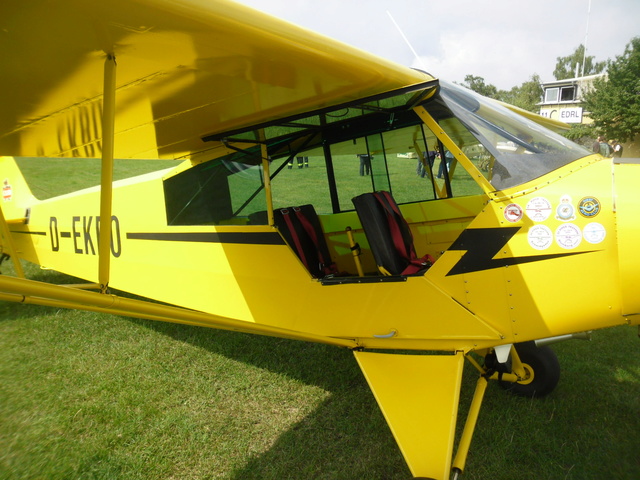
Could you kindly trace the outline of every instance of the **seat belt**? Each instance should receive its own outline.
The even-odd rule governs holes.
[[[300,239],[296,231],[290,216],[289,213],[289,209],[280,209],[280,211],[292,237],[297,251],[299,256],[306,268],[310,271],[309,265],[305,255],[301,244]]]
[[[337,274],[337,268],[334,262],[328,263],[324,257],[322,248],[320,248],[316,230],[304,214],[301,209],[297,207],[293,207],[294,212],[306,232],[312,241],[317,251],[321,269],[325,275],[333,274]]]

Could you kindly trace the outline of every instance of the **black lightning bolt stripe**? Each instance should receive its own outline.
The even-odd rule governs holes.
[[[127,233],[126,238],[132,240],[144,240],[167,241],[217,243],[248,244],[271,245],[286,245],[282,238],[278,233],[264,232],[178,232],[172,233],[162,232],[152,233]]]
[[[556,254],[501,258],[495,259],[494,257],[522,227],[505,227],[503,228],[482,228],[465,230],[451,246],[448,250],[455,251],[467,251],[446,275],[448,276],[474,272],[497,268],[575,255],[589,252],[571,252]]]

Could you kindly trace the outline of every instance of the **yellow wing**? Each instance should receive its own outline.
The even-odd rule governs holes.
[[[513,105],[503,102],[497,102],[499,103],[513,112],[522,116],[548,129],[561,134],[571,128],[569,124],[555,119],[548,118]]]
[[[0,11],[0,32],[5,46],[0,57],[0,90],[2,110],[0,122],[0,155],[25,156],[97,157],[101,156],[103,73],[106,55],[116,56],[116,81],[115,158],[178,158],[213,147],[201,141],[204,136],[353,100],[432,79],[425,74],[395,64],[227,0],[109,0],[59,0],[52,9],[49,1],[36,0],[28,2],[3,2]]]

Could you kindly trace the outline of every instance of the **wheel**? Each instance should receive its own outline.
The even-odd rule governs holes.
[[[537,347],[533,341],[514,345],[527,374],[526,378],[516,383],[505,381],[499,381],[502,388],[512,394],[529,397],[542,397],[547,395],[553,391],[558,383],[560,376],[560,366],[556,355],[551,348],[547,346]]]

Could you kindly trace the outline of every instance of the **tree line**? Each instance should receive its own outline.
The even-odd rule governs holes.
[[[553,74],[556,80],[592,75],[606,72],[606,75],[594,81],[593,88],[583,96],[583,110],[593,120],[593,124],[585,125],[573,125],[565,136],[574,139],[593,137],[600,135],[623,142],[634,139],[640,132],[640,37],[635,37],[627,45],[623,54],[609,60],[596,62],[594,56],[585,56],[584,44],[579,45],[571,55],[558,58]],[[501,90],[491,84],[486,83],[482,76],[466,75],[461,85],[485,96],[505,102],[538,114],[543,93],[540,76],[534,73],[529,80],[508,90]]]

